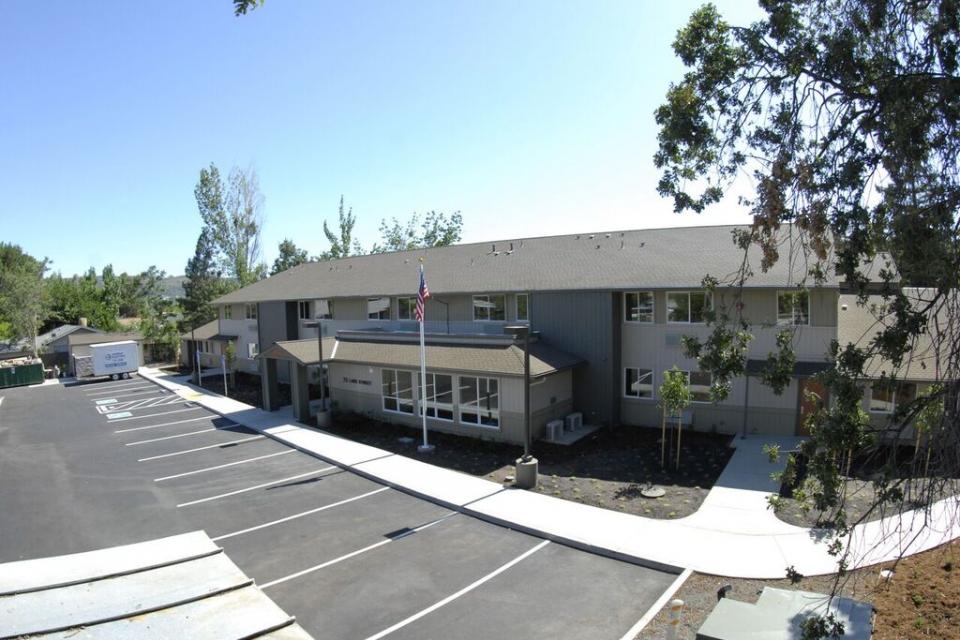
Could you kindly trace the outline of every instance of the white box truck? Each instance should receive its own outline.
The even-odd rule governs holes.
[[[137,372],[139,365],[139,349],[136,341],[120,341],[118,342],[103,343],[90,345],[91,371],[89,375],[96,377],[108,376],[115,380],[122,378],[129,378],[131,373]]]

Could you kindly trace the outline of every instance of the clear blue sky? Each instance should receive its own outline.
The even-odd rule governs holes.
[[[656,192],[654,109],[662,102],[668,84],[684,71],[670,49],[671,39],[700,1],[485,1],[347,2],[272,0],[246,17],[234,18],[230,0],[182,0],[157,2],[4,0],[0,36],[0,238],[54,261],[54,269],[70,274],[110,263],[119,271],[138,271],[154,264],[172,274],[181,274],[201,228],[192,192],[200,168],[213,161],[225,172],[234,164],[257,168],[265,198],[264,259],[271,263],[284,236],[315,253],[327,247],[321,228],[323,218],[333,222],[341,193],[358,217],[357,235],[366,247],[376,241],[379,219],[435,209],[463,212],[465,242],[597,230],[737,222],[748,218],[730,199],[704,214],[676,216]],[[716,3],[735,22],[745,22],[758,11],[744,0]]]

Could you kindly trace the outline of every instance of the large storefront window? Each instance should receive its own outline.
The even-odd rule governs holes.
[[[452,376],[442,374],[426,373],[426,388],[425,392],[419,383],[420,379],[417,375],[420,396],[423,400],[422,404],[425,408],[427,417],[450,421],[454,419]]]
[[[384,411],[410,414],[414,414],[413,401],[413,380],[411,371],[382,369],[382,394]]]
[[[499,427],[499,403],[498,380],[490,378],[459,376],[460,406],[460,419],[462,423]]]

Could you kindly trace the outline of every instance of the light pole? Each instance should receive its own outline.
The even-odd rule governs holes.
[[[538,477],[538,460],[531,455],[531,424],[530,401],[530,360],[529,345],[530,329],[528,325],[513,325],[505,327],[505,331],[516,339],[522,339],[524,355],[524,377],[523,382],[524,394],[524,452],[522,457],[516,461],[515,487],[523,488],[533,488],[537,485]]]
[[[305,322],[304,326],[308,328],[317,328],[318,357],[318,380],[319,386],[320,406],[317,413],[317,422],[318,426],[328,426],[328,421],[329,417],[326,408],[326,400],[325,396],[323,358],[322,335],[322,320],[318,318],[317,320]]]

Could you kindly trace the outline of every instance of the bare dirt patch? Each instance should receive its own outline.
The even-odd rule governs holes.
[[[691,640],[717,603],[717,591],[728,584],[732,587],[726,597],[754,604],[765,586],[830,594],[836,585],[838,594],[873,604],[876,612],[873,640],[925,640],[931,638],[945,639],[957,637],[957,623],[960,617],[960,542],[954,542],[902,560],[898,563],[888,563],[851,572],[838,581],[836,575],[805,577],[795,584],[788,579],[772,580],[753,580],[728,578],[696,573],[690,576],[675,596],[685,602],[680,628],[677,635],[678,640]],[[664,637],[668,622],[668,607],[664,607],[636,638],[644,640],[659,640]],[[879,572],[888,567],[896,572],[890,581],[880,581]]]
[[[696,512],[734,451],[727,446],[730,436],[696,433],[684,434],[680,469],[660,469],[659,431],[645,428],[619,427],[603,429],[570,447],[537,442],[533,451],[540,464],[540,483],[536,490],[543,494],[594,506],[654,518],[679,518]],[[430,439],[437,447],[435,453],[421,454],[416,449],[420,435],[417,429],[382,423],[358,416],[338,415],[329,431],[347,438],[441,466],[502,483],[514,474],[515,461],[522,453],[521,447],[431,431]],[[640,490],[650,482],[665,489],[664,497],[653,499],[643,497]],[[414,439],[403,443],[402,437]]]

